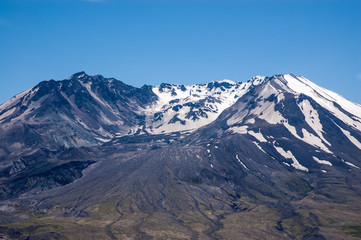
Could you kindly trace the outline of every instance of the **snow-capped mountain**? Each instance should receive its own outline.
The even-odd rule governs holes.
[[[188,86],[184,85],[170,84],[162,84],[151,89],[157,95],[158,99],[142,112],[146,117],[146,121],[144,130],[149,133],[157,134],[188,130],[194,130],[207,124],[215,120],[223,110],[233,105],[238,99],[252,88],[258,85],[264,81],[265,77],[256,77],[244,83],[240,82],[234,82],[230,80],[222,80],[212,81],[207,84],[197,84]]]
[[[356,147],[361,149],[360,137],[359,133],[361,128],[361,106],[357,104],[353,103],[334,93],[318,86],[303,77],[298,77],[288,74],[281,76],[275,76],[269,79],[261,88],[257,89],[252,97],[252,102],[257,103],[252,107],[242,104],[236,105],[241,108],[227,121],[227,124],[236,126],[246,122],[250,125],[250,123],[255,123],[256,120],[263,120],[272,125],[282,125],[295,137],[326,152],[330,152],[329,148],[331,145],[332,138],[326,139],[328,128],[339,129],[342,134]],[[247,124],[244,124],[242,129],[246,128]],[[240,130],[235,126],[234,131]],[[355,136],[350,135],[350,130]]]
[[[236,134],[246,136],[261,151],[288,167],[307,172],[311,169],[324,172],[334,165],[349,168],[360,169],[361,165],[361,106],[347,100],[339,95],[318,86],[303,77],[287,74],[265,78],[263,84],[245,93],[234,105],[222,112],[218,119],[206,127],[204,131],[219,129],[218,135]]]
[[[112,78],[105,78],[101,76],[89,76],[80,71],[64,81],[44,81],[34,87],[19,94],[7,102],[0,106],[1,142],[1,155],[6,155],[21,151],[30,152],[36,148],[45,147],[50,148],[60,146],[68,147],[95,146],[119,137],[137,134],[161,134],[185,131],[194,131],[213,122],[222,114],[220,119],[227,118],[228,132],[252,135],[260,142],[272,141],[274,134],[269,137],[262,133],[266,130],[265,124],[284,128],[293,137],[323,152],[332,154],[338,141],[347,142],[357,149],[361,149],[361,106],[351,102],[335,93],[320,87],[303,77],[289,74],[266,77],[257,76],[243,83],[226,80],[213,81],[206,84],[189,85],[163,84],[154,87],[146,86],[139,88],[132,87]],[[293,157],[284,150],[277,148],[284,157]],[[307,170],[295,161],[294,165],[303,170]],[[336,141],[330,133],[339,135]],[[250,130],[259,125],[259,130]]]
[[[1,131],[2,136],[15,132],[11,138],[6,138],[7,146],[3,146],[4,151],[8,153],[22,149],[26,146],[32,146],[36,145],[49,147],[53,145],[61,145],[67,147],[91,146],[101,144],[115,137],[136,134],[155,134],[189,130],[194,130],[211,122],[217,118],[222,111],[235,103],[237,99],[253,87],[262,82],[262,78],[255,78],[245,83],[238,82],[236,83],[229,80],[214,81],[207,84],[199,84],[190,86],[170,84],[162,84],[156,87],[146,86],[139,88],[132,87],[112,78],[105,78],[99,75],[89,76],[80,71],[64,81],[44,81],[30,89],[19,94],[0,106],[0,123],[3,127]],[[23,137],[25,133],[32,136],[31,140]]]
[[[90,76],[80,72],[63,81],[45,81],[22,93],[0,106],[0,223],[16,222],[11,225],[0,226],[0,236],[19,238],[36,237],[45,239],[50,236],[61,238],[91,239],[95,235],[102,239],[145,239],[149,238],[186,239],[232,239],[237,236],[242,239],[347,239],[346,230],[348,226],[358,226],[360,222],[361,180],[361,105],[349,101],[335,93],[320,87],[303,77],[289,74],[253,78],[245,82],[226,80],[213,81],[206,84],[185,85],[167,84],[137,88],[125,84],[113,78]],[[31,219],[23,225],[24,215]],[[75,217],[68,222],[68,216]]]

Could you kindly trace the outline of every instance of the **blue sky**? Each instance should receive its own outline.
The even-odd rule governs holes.
[[[339,93],[354,102],[361,103],[361,0],[179,0],[4,0],[0,0],[0,104],[43,80],[54,79],[59,80],[67,78],[75,72],[84,71],[91,75],[100,74],[107,77],[114,77],[128,84],[139,87],[145,84],[157,85],[163,82],[189,84],[207,82],[213,80],[226,78],[236,81],[245,81],[256,75],[270,75],[284,73],[291,73],[304,76],[319,85]]]

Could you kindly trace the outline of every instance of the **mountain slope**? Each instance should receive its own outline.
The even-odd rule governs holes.
[[[295,147],[295,143],[299,145],[300,159],[306,159],[304,148],[313,149],[308,158],[310,163],[317,163],[331,166],[332,162],[327,161],[328,158],[339,160],[333,164],[348,165],[359,170],[361,149],[361,122],[359,116],[361,112],[361,106],[350,102],[338,96],[338,101],[327,99],[328,95],[312,90],[305,91],[305,87],[299,86],[296,90],[289,87],[303,82],[299,78],[289,75],[272,77],[266,83],[241,97],[235,105],[223,112],[219,118],[214,124],[220,124],[228,131],[247,135],[262,149],[261,145],[270,145],[282,156],[294,160],[287,163],[300,170],[308,171],[308,168],[299,163],[292,152],[288,152],[290,147]],[[288,142],[289,146],[279,149],[279,141]],[[347,110],[339,106],[338,102],[347,103]],[[316,159],[325,159],[323,161]]]
[[[361,199],[361,147],[360,106],[315,85],[306,79],[289,74],[270,77],[256,77],[245,83],[236,83],[226,80],[191,86],[163,84],[159,86],[137,89],[127,86],[121,86],[115,90],[114,101],[108,101],[109,91],[102,92],[92,76],[91,93],[81,73],[71,77],[80,88],[72,95],[74,99],[84,94],[92,100],[75,104],[80,112],[68,107],[47,107],[43,120],[37,115],[20,115],[32,117],[40,122],[53,114],[75,114],[71,119],[75,126],[81,126],[79,114],[87,114],[91,120],[106,130],[106,134],[88,125],[82,130],[88,134],[84,140],[102,138],[107,141],[99,141],[80,147],[76,145],[65,146],[60,142],[53,142],[52,150],[39,143],[40,148],[30,146],[28,151],[2,155],[0,174],[1,198],[0,209],[2,213],[0,231],[5,236],[24,238],[118,239],[232,239],[236,236],[242,239],[353,239],[347,233],[347,229],[357,229],[361,224],[359,203]],[[32,98],[31,92],[27,92],[2,106],[1,120],[10,127],[16,116],[2,117],[18,103],[17,109],[21,109],[20,99]],[[118,120],[111,123],[98,116],[113,108]],[[132,113],[119,115],[120,106]],[[68,128],[69,132],[77,132],[79,128]],[[1,134],[3,140],[13,135]],[[23,137],[33,138],[31,134],[26,133]],[[51,131],[44,126],[41,131]],[[85,112],[92,109],[98,113]],[[18,124],[26,123],[19,119]],[[45,105],[39,104],[39,110]]]
[[[32,147],[51,147],[56,146],[75,147],[96,145],[104,139],[118,135],[124,135],[135,125],[143,123],[143,116],[138,115],[137,111],[158,98],[147,85],[142,88],[134,88],[114,79],[108,79],[98,75],[92,77],[80,72],[63,81],[44,81],[32,88],[22,93],[0,106],[1,137],[6,138],[8,147],[2,144],[4,152],[18,151],[26,145]]]

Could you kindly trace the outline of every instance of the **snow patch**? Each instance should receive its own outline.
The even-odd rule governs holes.
[[[257,133],[251,130],[247,132],[249,133],[247,134],[249,134],[256,138],[258,141],[263,142],[267,142],[267,139],[263,136],[261,132]]]
[[[253,141],[252,141],[261,151],[267,154],[261,147],[257,142]]]
[[[170,84],[164,84],[152,88],[152,90],[158,97],[158,101],[151,106],[140,111],[146,115],[146,127],[148,132],[157,134],[171,132],[196,129],[212,122],[227,108],[231,106],[242,96],[247,92],[252,83],[247,83],[235,82],[226,79],[211,82],[207,84],[197,84],[188,86],[184,85]]]
[[[243,162],[239,159],[238,154],[236,154],[236,158],[239,163],[246,169],[249,170]]]
[[[102,142],[108,142],[112,140],[110,139],[105,139],[97,137],[96,138],[96,139]]]
[[[298,104],[300,109],[305,117],[305,119],[307,123],[317,134],[323,141],[324,142],[330,146],[332,145],[324,138],[323,133],[323,127],[320,121],[318,112],[313,108],[311,104],[308,100],[305,100]]]
[[[328,161],[324,160],[321,160],[314,156],[313,155],[313,159],[320,164],[324,164],[327,165],[332,166],[332,163]]]
[[[360,129],[361,127],[361,105],[349,101],[338,94],[331,91],[323,88],[315,84],[309,80],[305,78],[300,76],[296,77],[287,73],[284,77],[288,88],[294,92],[299,94],[301,93],[306,95],[310,97],[323,107],[331,112],[338,118],[347,124],[352,126],[353,125]],[[340,106],[346,111],[353,115],[355,119],[351,118],[336,107],[335,107],[334,103],[336,103]]]
[[[280,112],[276,111],[275,110],[275,105],[272,101],[271,103],[267,102],[268,103],[264,103],[261,107],[256,108],[252,113],[257,115],[260,119],[262,119],[271,124],[280,124],[287,121],[281,114]]]
[[[349,131],[345,130],[336,124],[343,133],[357,148],[361,149],[361,143],[354,137],[353,137]]]
[[[309,133],[306,129],[302,129],[303,137],[301,137],[298,135],[295,127],[289,124],[287,123],[289,122],[284,122],[283,126],[284,125],[292,135],[301,140],[305,142],[310,145],[314,146],[328,153],[332,154],[332,153],[323,143],[320,138],[319,138],[311,133]]]
[[[287,153],[283,148],[275,146],[274,146],[277,151],[284,157],[288,159],[292,159],[293,163],[291,165],[296,169],[308,172],[309,171],[307,167],[302,166],[294,156],[291,151],[288,150]]]
[[[229,131],[235,133],[243,134],[247,134],[247,130],[248,126],[235,126],[230,128],[226,131]]]
[[[285,99],[285,97],[283,93],[279,93],[277,96],[277,103],[278,103]]]
[[[32,91],[32,89],[27,89],[29,90],[24,91],[19,94],[16,95],[12,98],[1,105],[0,106],[0,112],[1,112],[6,109],[9,108],[13,107],[15,105],[19,102],[22,97],[24,97],[24,96]],[[33,91],[34,92],[38,91],[37,90],[37,89]]]
[[[315,146],[319,148],[328,153],[333,153],[322,143],[321,139],[311,133],[309,133],[306,129],[302,129],[303,137],[304,138],[297,137],[300,139],[311,145]]]
[[[346,164],[355,168],[359,169],[361,168],[357,166],[351,163],[352,162],[345,161]]]
[[[253,118],[251,118],[247,120],[246,123],[247,124],[254,124],[255,123],[255,119]]]

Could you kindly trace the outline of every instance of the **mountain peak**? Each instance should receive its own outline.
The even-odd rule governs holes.
[[[97,82],[97,83],[105,81],[109,81],[116,80],[113,78],[106,78],[101,75],[97,74],[98,75],[92,75],[94,76],[89,75],[83,71],[75,73],[74,74],[70,76],[67,80],[74,81],[79,81],[84,83],[93,82]],[[119,82],[121,82],[120,80]]]
[[[265,76],[261,76],[257,75],[258,76],[253,77],[247,81],[247,83],[251,83],[252,85],[256,85],[255,86],[260,84],[264,82],[269,78]]]
[[[85,77],[89,77],[89,75],[87,75],[84,71],[80,71],[80,72],[75,73],[71,76],[67,79],[69,80],[76,79],[84,78]]]

